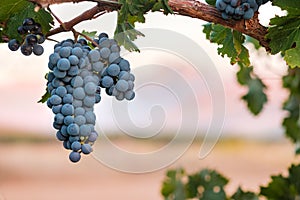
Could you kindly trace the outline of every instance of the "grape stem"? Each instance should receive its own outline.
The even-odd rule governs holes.
[[[175,14],[180,15],[196,18],[209,22],[222,25],[250,36],[258,40],[263,47],[268,51],[270,50],[269,41],[264,38],[267,33],[267,27],[262,26],[259,22],[258,17],[258,13],[250,20],[243,20],[237,21],[232,19],[228,20],[224,20],[221,16],[221,13],[214,7],[198,1],[196,0],[169,0],[168,3],[170,7],[174,12]],[[35,3],[42,7],[46,7],[53,4],[58,4],[62,3],[71,2],[77,3],[85,1],[94,2],[98,2],[98,4],[92,8],[84,12],[70,21],[63,23],[65,27],[59,27],[50,31],[46,36],[50,36],[62,32],[67,31],[71,31],[74,26],[79,23],[86,20],[90,20],[94,18],[99,13],[104,11],[109,12],[115,11],[120,9],[120,5],[117,0],[28,0]]]

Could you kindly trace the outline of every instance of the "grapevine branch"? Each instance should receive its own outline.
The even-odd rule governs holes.
[[[221,16],[220,12],[215,8],[209,5],[199,2],[196,0],[169,0],[168,4],[174,12],[176,14],[200,19],[206,21],[222,25],[229,28],[233,29],[250,36],[258,40],[262,46],[269,50],[269,42],[264,38],[267,33],[267,28],[263,26],[259,23],[258,17],[257,13],[253,19],[245,21],[246,20],[235,21],[237,20],[224,20]],[[104,11],[111,12],[119,9],[120,7],[116,0],[28,0],[35,3],[42,7],[48,7],[49,5],[62,3],[71,2],[77,3],[85,1],[94,2],[99,2],[96,6],[86,11],[73,19],[69,21],[64,23],[64,25],[50,31],[46,36],[50,36],[64,31],[68,31],[72,30],[72,27],[79,23],[83,21],[92,19],[99,13]]]

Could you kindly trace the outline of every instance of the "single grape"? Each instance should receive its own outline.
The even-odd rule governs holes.
[[[120,66],[116,64],[112,64],[110,65],[109,65],[107,69],[107,73],[111,76],[117,76],[120,72]]]
[[[89,144],[83,144],[81,147],[82,153],[85,154],[89,154],[93,151],[91,145]]]
[[[90,59],[92,62],[96,62],[99,61],[100,57],[100,52],[97,50],[91,50],[88,55]]]
[[[97,132],[94,131],[90,133],[92,134],[89,135],[88,141],[91,142],[95,142],[97,140],[98,136]]]
[[[124,92],[128,90],[128,82],[124,80],[119,80],[116,84],[116,89],[121,92]]]
[[[121,70],[124,71],[130,71],[130,65],[128,61],[124,59],[122,59],[119,64]]]
[[[56,95],[52,95],[49,99],[49,100],[52,105],[58,105],[62,103],[62,100],[60,96]]]
[[[54,118],[54,122],[58,124],[63,124],[64,122],[64,117],[61,113],[57,113]]]
[[[22,24],[24,26],[30,25],[34,25],[35,23],[34,19],[32,18],[28,18],[24,19],[24,20]]]
[[[86,94],[91,95],[95,94],[97,87],[97,85],[96,84],[92,82],[89,82],[85,84],[84,89]]]
[[[82,115],[84,115],[85,111],[85,109],[81,107],[77,107],[74,112],[75,116]]]
[[[56,94],[62,98],[66,95],[67,95],[67,89],[63,86],[59,86],[55,91]]]
[[[87,41],[83,38],[81,38],[76,42],[82,45],[83,46],[87,45]]]
[[[99,41],[100,40],[103,38],[108,38],[109,37],[108,34],[103,32],[104,33],[100,33],[98,37]]]
[[[23,35],[27,33],[27,31],[22,27],[24,26],[20,26],[17,28],[17,32],[21,35]]]
[[[231,0],[230,5],[235,8],[236,7],[238,6],[239,0]]]
[[[226,14],[231,15],[233,15],[235,11],[235,8],[231,7],[233,6],[228,5],[225,10]]]
[[[108,59],[110,54],[111,54],[111,52],[109,48],[105,47],[101,49],[100,52],[101,57],[105,59]]]
[[[81,143],[77,141],[76,141],[72,143],[71,148],[72,150],[76,152],[80,150],[81,148]]]
[[[64,119],[64,124],[67,126],[73,123],[74,121],[74,117],[72,116],[65,116]]]
[[[20,46],[19,42],[15,39],[13,39],[9,41],[8,44],[8,48],[12,51],[17,51],[18,50]]]
[[[226,9],[227,5],[223,0],[217,0],[216,2],[216,6],[218,10],[222,11]]]
[[[84,124],[85,125],[81,125],[79,129],[79,135],[82,136],[86,136],[90,135],[91,131],[91,129],[88,125]]]
[[[27,38],[25,39],[28,44],[31,45],[37,44],[37,42],[38,40],[36,35],[34,34],[29,34],[25,37]]]
[[[112,78],[109,76],[104,76],[101,81],[101,85],[106,88],[108,88],[112,86],[114,82]]]
[[[33,47],[33,53],[38,56],[43,54],[44,50],[44,49],[41,45],[35,44]]]
[[[127,100],[131,100],[134,99],[135,95],[135,93],[131,90],[127,91],[126,91],[124,96]]]
[[[62,58],[58,60],[57,64],[57,68],[62,71],[66,71],[70,69],[71,65],[69,60],[66,58]]]
[[[70,161],[74,162],[74,163],[78,162],[81,158],[81,157],[80,153],[73,151],[69,154],[69,157]]]
[[[87,111],[84,116],[85,116],[86,122],[91,124],[95,124],[96,118],[96,114],[95,116],[94,112],[90,111]]]
[[[74,114],[74,106],[70,104],[64,104],[61,109],[61,113],[65,116],[72,115]]]
[[[75,99],[82,100],[84,99],[85,95],[84,89],[81,87],[77,87],[79,88],[74,89],[73,94],[73,96]]]
[[[65,72],[67,71],[62,71],[57,68],[57,67],[54,67],[53,71],[54,75],[58,78],[62,78],[61,79],[65,77],[67,73]]]
[[[74,136],[78,136],[79,134],[79,126],[77,124],[73,123],[67,126],[67,131],[69,135]]]
[[[59,141],[64,141],[68,138],[66,137],[63,135],[62,135],[60,131],[57,131],[56,136]]]
[[[75,123],[79,126],[80,126],[86,123],[86,118],[82,115],[78,115],[80,116],[76,116],[74,119],[74,123]]]
[[[83,100],[83,102],[84,106],[89,107],[93,107],[95,103],[95,97],[93,96],[86,96]]]
[[[94,71],[99,72],[101,72],[103,70],[104,66],[104,64],[100,61],[92,63],[92,67]]]
[[[21,47],[21,51],[23,55],[28,56],[32,54],[32,47],[29,45],[25,43],[25,45],[24,43]]]
[[[81,58],[83,55],[83,51],[80,47],[76,47],[71,50],[72,55],[74,55],[78,57],[79,58]]]
[[[71,57],[70,55],[68,59],[71,65],[75,65],[79,64],[79,60],[77,56],[73,55],[71,55]]]
[[[253,9],[249,8],[251,9],[249,9],[246,11],[245,12],[243,16],[243,18],[247,20],[251,19],[254,15],[254,13]]]
[[[59,53],[60,57],[65,58],[69,57],[71,53],[71,48],[67,47],[62,47],[61,49],[60,47]]]

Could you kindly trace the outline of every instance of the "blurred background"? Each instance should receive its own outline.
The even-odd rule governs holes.
[[[94,156],[85,156],[77,165],[68,161],[68,151],[64,150],[61,142],[57,141],[52,126],[53,115],[46,105],[37,103],[45,90],[48,56],[53,50],[54,42],[45,42],[45,54],[40,57],[32,56],[28,57],[22,56],[20,52],[10,52],[5,44],[0,44],[0,112],[0,199],[14,200],[67,199],[115,199],[146,200],[161,199],[160,190],[166,169],[184,167],[191,173],[206,167],[216,169],[232,180],[226,189],[231,193],[239,186],[246,190],[259,191],[259,185],[268,183],[270,175],[285,171],[291,162],[295,161],[293,145],[284,136],[281,121],[286,114],[280,108],[288,93],[281,86],[281,77],[286,71],[286,66],[280,56],[268,56],[264,50],[255,51],[252,45],[248,45],[251,52],[251,58],[257,72],[267,85],[269,102],[259,116],[253,117],[246,108],[246,104],[239,99],[247,91],[238,85],[235,76],[238,67],[229,65],[229,59],[217,56],[217,46],[209,43],[202,32],[203,21],[180,16],[165,16],[160,13],[151,13],[146,16],[146,24],[137,24],[137,28],[159,28],[175,32],[198,44],[205,53],[191,52],[203,59],[199,72],[181,57],[172,53],[159,50],[144,50],[140,53],[129,53],[124,50],[124,57],[130,61],[133,71],[136,75],[136,86],[137,96],[134,101],[127,103],[120,103],[113,100],[102,91],[102,102],[94,108],[97,116],[97,129],[100,134],[99,141],[95,146]],[[85,22],[75,27],[78,30],[95,30],[113,35],[117,14],[113,12],[100,17],[95,20]],[[89,3],[54,5],[52,11],[65,22],[95,4]],[[260,8],[260,19],[262,24],[267,25],[270,18],[284,13],[268,4]],[[223,85],[217,90],[208,84],[209,80],[200,71],[206,67],[215,67],[217,73],[213,77]],[[161,153],[159,159],[145,160],[129,155],[149,155],[160,150],[168,146],[168,151]],[[68,32],[52,37],[57,40],[62,40],[73,36]],[[199,157],[199,151],[209,144],[204,156]],[[220,131],[214,128],[214,116],[219,120],[217,126],[221,127]],[[125,157],[113,150],[116,146],[120,151],[129,153]],[[218,112],[214,112],[218,108],[225,109]],[[172,139],[177,137],[175,146]],[[150,166],[154,166],[148,170],[142,170]],[[190,111],[191,115],[186,116],[185,113]],[[221,98],[212,101],[215,96]],[[126,109],[125,114],[121,109]]]

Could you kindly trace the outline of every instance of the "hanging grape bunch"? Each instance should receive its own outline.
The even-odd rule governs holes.
[[[239,20],[242,19],[248,20],[254,17],[254,13],[259,10],[258,9],[261,5],[266,3],[270,0],[217,0],[216,3],[216,7],[222,14],[222,18],[226,20],[231,19]]]
[[[28,56],[32,54],[33,53],[38,56],[42,55],[44,51],[43,47],[39,44],[41,44],[45,41],[45,37],[42,32],[42,29],[40,24],[35,22],[34,19],[30,18],[26,18],[23,22],[22,26],[19,26],[17,30],[18,32],[21,36],[23,40],[21,42],[16,39],[12,39],[8,42],[8,46],[11,51],[16,51],[20,48],[23,55]]]
[[[100,102],[101,98],[100,94],[101,88],[105,88],[106,92],[109,96],[113,96],[118,100],[132,100],[135,96],[133,90],[135,77],[130,72],[130,66],[129,62],[120,56],[120,48],[114,39],[109,39],[107,33],[101,33],[98,39],[93,39],[98,43],[98,47],[91,49],[85,39],[79,39],[76,43],[70,39],[61,42],[54,47],[54,52],[49,57],[48,67],[50,71],[47,76],[47,88],[48,92],[51,96],[47,99],[47,104],[54,114],[53,128],[57,129],[56,135],[57,139],[63,142],[64,148],[70,150],[69,159],[73,162],[78,162],[81,158],[81,154],[89,154],[93,151],[92,147],[98,136],[98,134],[95,129],[96,117],[94,110],[94,105]]]

